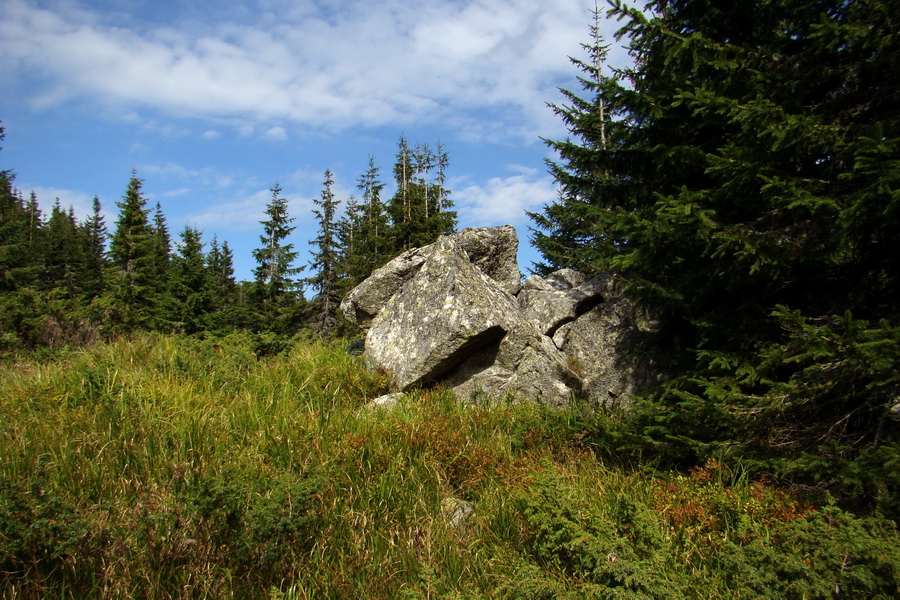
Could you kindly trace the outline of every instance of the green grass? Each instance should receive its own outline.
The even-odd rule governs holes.
[[[2,598],[519,598],[893,598],[899,593],[900,546],[893,522],[850,515],[829,505],[809,506],[765,481],[752,481],[735,465],[709,464],[690,473],[646,473],[605,464],[596,457],[609,418],[575,406],[560,412],[524,402],[475,407],[458,403],[441,389],[408,394],[395,410],[368,410],[366,402],[385,392],[386,376],[368,371],[338,343],[298,342],[288,353],[257,359],[246,336],[209,340],[150,335],[39,360],[23,358],[0,365],[0,593]],[[455,529],[440,511],[446,497],[461,498],[475,505],[475,515]]]

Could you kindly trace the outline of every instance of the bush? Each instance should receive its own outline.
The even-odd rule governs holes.
[[[75,587],[90,582],[81,580],[86,572],[85,565],[100,564],[104,553],[105,533],[92,530],[91,524],[79,515],[72,505],[47,486],[47,482],[43,476],[35,476],[27,482],[14,482],[0,475],[0,587],[9,588],[27,576],[29,584],[23,591],[37,591],[46,587]]]

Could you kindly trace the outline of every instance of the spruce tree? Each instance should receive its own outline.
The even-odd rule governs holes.
[[[368,260],[364,253],[364,236],[365,206],[359,203],[352,195],[344,205],[344,211],[335,228],[337,254],[336,267],[336,278],[339,283],[338,295],[342,296],[365,278]]]
[[[900,10],[896,3],[829,0],[807,3],[780,0],[727,3],[667,1],[652,2],[646,14],[615,1],[610,16],[624,22],[619,36],[627,37],[635,66],[606,78],[601,70],[604,46],[595,34],[587,60],[580,61],[582,94],[564,91],[568,104],[554,107],[569,129],[569,139],[549,142],[560,158],[550,166],[560,185],[560,201],[535,215],[536,241],[545,259],[540,271],[571,265],[593,272],[612,269],[629,274],[630,291],[657,312],[681,349],[671,378],[645,406],[643,428],[654,449],[691,461],[730,449],[813,481],[850,482],[862,463],[885,474],[888,457],[900,453],[896,423],[888,418],[900,388],[895,375],[879,361],[858,362],[875,343],[881,356],[897,356],[897,311],[900,159],[898,56]],[[842,493],[873,497],[872,489],[858,479]],[[889,477],[881,482],[897,495],[900,480]]]
[[[98,197],[94,196],[92,206],[92,214],[80,225],[81,235],[84,246],[83,250],[85,258],[84,270],[82,278],[82,285],[85,295],[89,299],[99,296],[102,292],[104,283],[103,276],[106,265],[106,246],[107,230],[104,217],[102,213],[102,206]]]
[[[172,328],[179,315],[179,308],[174,301],[174,287],[176,283],[174,277],[172,261],[172,243],[167,221],[160,204],[157,202],[154,209],[151,227],[154,244],[154,254],[153,263],[156,274],[154,278],[157,289],[158,304],[156,308],[157,320],[156,328],[167,330]]]
[[[63,210],[57,197],[47,224],[44,275],[42,276],[44,289],[61,288],[68,297],[74,297],[82,293],[86,259],[84,252],[84,242],[80,235],[78,224],[72,211]]]
[[[13,187],[14,173],[8,170],[0,171],[0,351],[10,350],[27,341],[24,323],[30,316],[20,295],[25,288],[34,282],[39,271],[29,262],[28,247],[29,223],[22,198]],[[0,142],[4,137],[4,130],[0,124]]]
[[[27,250],[30,264],[40,270],[43,266],[45,258],[46,243],[46,229],[42,211],[36,194],[33,190],[25,204],[25,212],[27,220]]]
[[[13,349],[21,345],[34,345],[44,303],[38,293],[39,278],[44,267],[41,241],[43,224],[40,217],[36,196],[32,193],[30,200],[26,203],[13,185],[15,174],[9,170],[2,170],[0,174],[0,350]],[[0,124],[0,142],[4,139],[4,129]]]
[[[206,267],[210,274],[210,282],[218,304],[224,305],[233,302],[236,289],[233,261],[233,253],[227,241],[219,243],[217,236],[214,236],[210,245],[210,249],[206,256]]]
[[[450,192],[445,188],[446,170],[449,164],[449,157],[439,142],[439,150],[436,154],[428,144],[417,144],[411,149],[405,137],[401,136],[398,145],[398,151],[393,171],[396,183],[396,192],[387,205],[387,211],[391,219],[391,234],[394,256],[402,251],[432,243],[438,236],[455,231],[457,213],[451,209],[453,205],[449,197]]]
[[[197,229],[186,225],[184,229],[179,235],[180,241],[177,245],[177,253],[172,257],[173,279],[173,295],[177,309],[175,316],[179,325],[180,330],[186,333],[194,333],[203,330],[207,315],[212,309],[214,303],[209,282],[211,275],[207,268],[201,232]]]
[[[226,241],[220,244],[215,235],[210,244],[210,248],[205,258],[207,295],[210,299],[211,307],[206,319],[206,328],[210,330],[220,330],[252,326],[245,316],[238,314],[237,298],[238,288],[234,275],[233,258],[233,252]]]
[[[31,233],[28,214],[21,197],[12,186],[12,174],[7,172],[0,175],[0,293],[9,292],[32,284],[36,281],[40,268],[33,263],[29,256],[29,237]]]
[[[314,330],[321,335],[328,335],[334,332],[339,324],[337,316],[340,301],[338,276],[339,258],[336,214],[338,203],[332,190],[334,183],[331,171],[326,169],[324,176],[323,190],[319,198],[314,199],[315,208],[313,212],[319,225],[318,236],[309,243],[317,249],[312,252],[312,259],[309,264],[315,274],[304,281],[315,291],[315,296],[312,300],[315,321]]]
[[[356,275],[360,282],[373,271],[384,264],[393,257],[390,228],[390,219],[385,205],[381,197],[385,185],[380,179],[379,169],[375,163],[374,157],[370,155],[367,171],[358,180],[358,188],[362,194],[362,212],[356,253],[360,259],[360,272]]]
[[[261,247],[253,251],[253,256],[258,265],[254,271],[257,289],[264,302],[273,302],[294,291],[297,285],[293,277],[304,269],[292,266],[298,255],[293,244],[284,242],[296,227],[290,224],[296,219],[289,216],[287,199],[281,196],[282,188],[277,183],[270,188],[272,199],[267,205],[265,213],[268,218],[260,222],[263,226],[265,232],[260,237]]]
[[[115,230],[111,236],[109,250],[111,269],[109,282],[111,307],[120,326],[127,330],[141,328],[150,329],[155,328],[158,322],[157,313],[161,285],[158,279],[159,244],[149,220],[149,216],[142,190],[143,182],[133,171],[126,192],[117,206],[120,210]]]

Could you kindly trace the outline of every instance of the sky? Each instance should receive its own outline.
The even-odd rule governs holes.
[[[460,228],[512,224],[518,231],[520,268],[525,272],[540,257],[530,245],[528,211],[537,211],[558,197],[544,160],[553,156],[541,138],[564,139],[568,132],[547,103],[563,103],[559,88],[581,90],[570,57],[585,58],[581,44],[590,40],[593,0],[103,0],[1,0],[0,11],[0,119],[7,135],[0,156],[0,169],[15,171],[15,185],[26,197],[33,191],[46,213],[57,199],[81,218],[88,216],[94,195],[100,198],[110,231],[133,170],[142,181],[149,207],[162,206],[174,243],[185,226],[199,228],[207,244],[214,236],[232,246],[237,279],[252,279],[252,250],[260,246],[261,221],[274,184],[281,185],[296,229],[288,240],[299,252],[298,265],[310,261],[308,241],[317,235],[312,201],[322,193],[325,169],[333,171],[337,198],[360,197],[357,182],[373,157],[387,186],[384,199],[393,193],[392,169],[400,136],[414,143],[442,144],[450,159],[447,177]],[[614,44],[608,59],[610,66],[627,64],[626,52]],[[603,37],[612,42],[617,22],[601,22]]]

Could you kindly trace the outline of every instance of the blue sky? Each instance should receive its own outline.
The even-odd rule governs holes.
[[[391,172],[399,136],[434,146],[439,139],[450,156],[448,182],[461,227],[514,224],[520,236],[520,266],[524,271],[538,255],[529,247],[527,210],[537,210],[557,197],[555,185],[544,164],[549,151],[539,138],[564,138],[567,132],[546,103],[562,101],[557,88],[579,89],[570,56],[584,57],[580,44],[588,40],[594,0],[203,0],[3,0],[0,4],[0,117],[6,130],[0,167],[16,172],[16,185],[26,196],[33,190],[46,211],[58,199],[84,217],[97,194],[113,229],[117,208],[134,168],[143,180],[150,206],[160,203],[175,241],[186,224],[201,229],[207,242],[215,235],[233,246],[238,279],[250,279],[270,186],[280,183],[297,227],[290,240],[301,253],[298,264],[309,261],[307,241],[316,236],[311,200],[321,193],[324,170],[333,171],[338,199],[357,194],[356,183],[373,155],[391,194]],[[610,64],[625,64],[625,52],[613,47]],[[611,41],[616,23],[605,23],[606,38]]]

